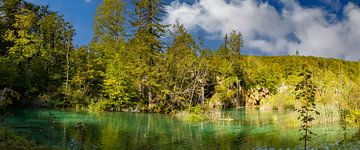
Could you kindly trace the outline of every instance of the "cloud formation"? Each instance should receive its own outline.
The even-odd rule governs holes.
[[[352,3],[348,3],[344,8],[343,15],[344,19],[337,21],[329,20],[327,12],[319,8],[306,8],[294,1],[281,0],[284,6],[280,11],[276,10],[273,6],[267,3],[260,3],[253,0],[200,0],[192,4],[181,3],[177,0],[166,7],[167,15],[165,19],[166,23],[172,24],[177,21],[184,25],[189,30],[196,30],[200,28],[204,30],[211,36],[215,36],[220,39],[226,34],[234,30],[242,32],[247,49],[257,50],[274,55],[279,54],[292,54],[298,49],[302,55],[311,55],[316,56],[341,58],[351,60],[356,60],[360,58],[360,8]]]
[[[85,0],[86,3],[89,3],[93,0]]]

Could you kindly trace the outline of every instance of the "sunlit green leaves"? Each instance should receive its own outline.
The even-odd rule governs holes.
[[[23,8],[22,8],[19,14],[15,15],[16,19],[15,18],[15,23],[11,26],[13,26],[15,30],[8,30],[5,34],[5,39],[14,43],[13,47],[9,48],[8,53],[9,55],[18,61],[23,61],[26,59],[31,57],[37,53],[37,40],[35,35],[36,34],[31,32],[31,27],[36,24],[35,23],[35,19],[36,19],[35,13],[27,9]]]

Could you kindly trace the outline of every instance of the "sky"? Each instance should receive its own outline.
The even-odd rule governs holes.
[[[201,37],[205,41],[205,45],[210,48],[217,49],[222,42],[223,36],[234,30],[242,33],[244,42],[242,53],[249,55],[293,55],[297,49],[301,55],[306,55],[337,58],[349,60],[360,60],[360,0],[166,0],[165,13],[162,21],[167,24],[172,24],[177,21],[185,26],[187,30],[191,32],[195,38]],[[56,11],[63,15],[65,19],[73,24],[76,30],[76,34],[74,41],[77,46],[88,44],[91,40],[93,32],[93,18],[96,12],[96,8],[102,0],[25,0],[40,5],[49,5],[51,10]]]

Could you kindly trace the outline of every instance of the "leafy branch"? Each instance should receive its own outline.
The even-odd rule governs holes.
[[[298,75],[303,79],[296,85],[295,91],[296,89],[296,100],[302,101],[301,102],[301,107],[297,111],[299,114],[298,120],[302,123],[299,130],[302,134],[302,137],[298,140],[304,141],[304,147],[306,150],[307,146],[307,142],[311,140],[311,136],[316,134],[310,130],[311,126],[311,122],[315,120],[315,115],[320,115],[320,114],[316,109],[315,98],[316,90],[316,86],[313,84],[312,79],[312,72],[306,69],[302,69],[305,70]]]

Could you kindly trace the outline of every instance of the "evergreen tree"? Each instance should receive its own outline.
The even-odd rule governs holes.
[[[104,0],[97,8],[97,12],[95,17],[94,30],[94,40],[98,42],[106,42],[106,40],[115,41],[121,40],[124,38],[125,32],[124,26],[125,20],[124,11],[126,7],[125,3],[121,0]]]
[[[135,7],[134,21],[132,23],[133,26],[137,28],[136,35],[135,33],[135,38],[142,38],[147,39],[148,44],[151,50],[156,51],[161,51],[162,47],[161,44],[160,37],[164,35],[166,26],[168,25],[163,25],[161,22],[161,17],[162,17],[164,13],[163,9],[164,9],[163,5],[165,5],[160,1],[162,0],[133,0],[133,3]]]
[[[228,36],[226,33],[223,39],[223,44],[222,44],[217,52],[219,55],[226,57],[228,57],[230,55],[229,51],[230,53],[229,42]]]
[[[126,4],[121,0],[104,0],[97,9],[94,26],[94,41],[92,44],[92,49],[96,51],[101,56],[100,61],[103,67],[99,71],[100,75],[103,76],[103,82],[97,86],[101,87],[104,94],[104,99],[98,102],[100,109],[104,110],[108,110],[115,107],[118,110],[120,110],[120,105],[125,105],[134,97],[131,89],[133,83],[130,79],[130,72],[132,69],[131,64],[129,64],[129,53],[126,49],[125,36],[125,30],[124,26],[125,20],[124,12]]]
[[[92,45],[92,48],[98,51],[102,58],[108,59],[112,57],[121,50],[124,49],[125,42],[124,38],[125,34],[125,30],[124,26],[125,20],[124,12],[126,4],[121,0],[104,0],[98,7],[95,17],[94,24],[94,37]]]
[[[236,32],[234,29],[230,34],[229,47],[231,51],[233,54],[234,55],[240,55],[241,53],[241,51],[240,50],[243,45],[242,34],[240,32]]]
[[[242,45],[242,38],[241,33],[237,33],[236,31],[232,31],[229,39],[228,35],[224,35],[224,42],[215,55],[214,54],[210,63],[213,64],[209,66],[215,66],[211,70],[211,79],[213,83],[216,83],[216,86],[214,87],[215,93],[211,98],[213,104],[214,103],[220,104],[224,107],[229,107],[236,104],[238,107],[240,104],[240,80],[242,77],[242,72],[240,66],[240,49]]]
[[[135,19],[132,24],[137,30],[134,37],[131,40],[129,44],[132,53],[133,59],[133,63],[138,69],[134,70],[136,75],[136,79],[135,83],[138,90],[140,94],[141,99],[146,99],[150,109],[152,102],[153,104],[153,99],[156,99],[156,95],[160,95],[162,94],[155,93],[159,87],[159,78],[163,69],[161,66],[162,58],[162,53],[161,55],[162,48],[161,37],[165,31],[165,25],[161,24],[161,18],[163,14],[163,5],[160,0],[142,0],[136,1],[134,0],[133,3],[135,7],[135,13],[133,17]]]

